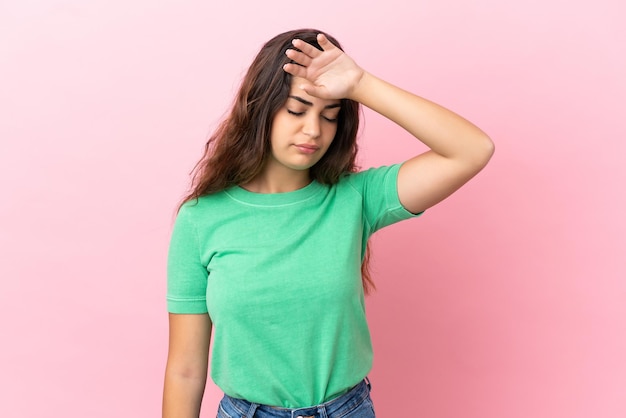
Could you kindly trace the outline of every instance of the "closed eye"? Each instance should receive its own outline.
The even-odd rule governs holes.
[[[332,123],[333,123],[337,122],[338,118],[338,117],[333,118],[325,116],[322,115],[321,117],[326,121]],[[296,116],[300,116],[304,115],[305,112],[298,112],[287,109],[287,112],[292,115]]]

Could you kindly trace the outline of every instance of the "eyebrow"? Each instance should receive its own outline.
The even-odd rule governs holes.
[[[289,95],[288,97],[298,101],[308,106],[313,106],[313,103],[306,100],[300,97],[292,95]],[[341,103],[336,103],[325,106],[324,109],[329,109],[341,107]]]

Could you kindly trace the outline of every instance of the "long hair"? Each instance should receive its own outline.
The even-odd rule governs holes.
[[[301,29],[280,34],[265,43],[255,58],[244,77],[230,112],[207,141],[203,155],[192,171],[192,182],[189,194],[183,199],[182,203],[238,185],[248,183],[260,174],[271,151],[270,137],[274,116],[287,100],[290,91],[292,76],[283,70],[283,65],[292,62],[285,54],[287,49],[293,48],[292,39],[300,39],[322,50],[316,39],[319,30]],[[356,139],[359,123],[359,103],[348,99],[342,99],[338,117],[336,134],[326,153],[309,171],[311,179],[323,184],[336,184],[342,175],[357,171],[356,158],[358,148]],[[367,247],[361,269],[365,294],[375,287],[369,271],[369,247]],[[324,34],[333,44],[342,49],[338,41],[332,36]]]

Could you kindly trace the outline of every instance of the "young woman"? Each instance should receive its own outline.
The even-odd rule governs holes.
[[[495,149],[487,135],[465,119],[429,101],[394,86],[365,71],[341,50],[337,40],[316,30],[298,30],[280,34],[264,45],[246,74],[231,112],[207,143],[204,158],[197,164],[192,190],[179,209],[171,240],[168,265],[169,352],[166,370],[163,407],[163,418],[198,417],[207,375],[209,344],[212,334],[211,377],[225,394],[218,408],[218,417],[374,417],[367,377],[372,363],[371,343],[364,310],[364,294],[371,286],[367,265],[367,241],[370,235],[384,226],[416,216],[457,190],[484,167]],[[369,107],[405,129],[431,149],[400,164],[357,172],[355,166],[359,104]]]

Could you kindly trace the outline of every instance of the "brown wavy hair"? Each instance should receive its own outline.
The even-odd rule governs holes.
[[[283,70],[284,64],[293,63],[285,54],[286,49],[295,49],[291,43],[293,39],[300,39],[322,50],[316,39],[320,31],[312,29],[299,29],[279,34],[264,44],[247,71],[229,113],[209,138],[205,146],[204,154],[192,171],[192,181],[190,191],[180,205],[205,195],[215,193],[234,186],[248,183],[260,174],[271,151],[270,137],[273,119],[278,110],[284,106],[290,92],[292,76]],[[338,117],[336,134],[326,153],[309,171],[311,179],[323,184],[336,184],[342,175],[357,171],[356,158],[358,148],[356,139],[359,123],[359,103],[348,99],[342,99]],[[369,270],[369,245],[361,267],[364,291],[367,295],[374,287]],[[324,33],[333,44],[343,50],[338,41],[333,37]]]

